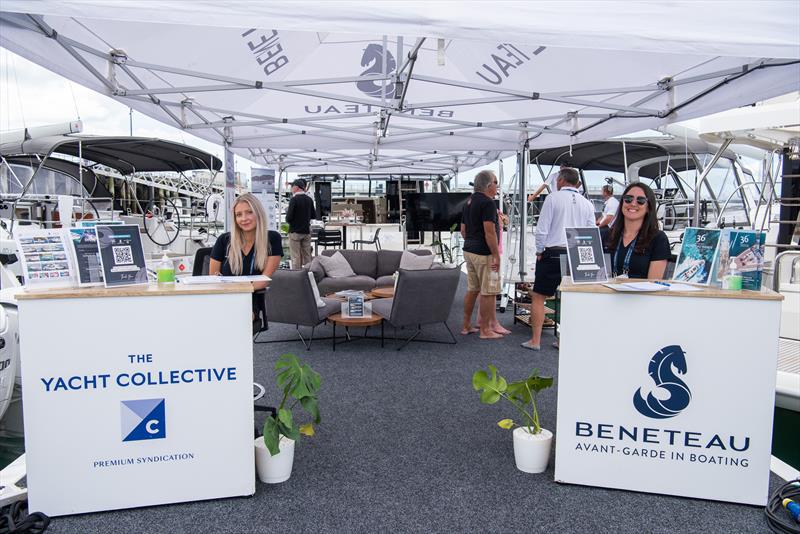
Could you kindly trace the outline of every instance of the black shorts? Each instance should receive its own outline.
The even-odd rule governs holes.
[[[565,249],[556,248],[544,249],[541,259],[537,261],[536,266],[534,282],[532,292],[546,296],[553,296],[558,288],[562,279],[560,260],[560,256],[566,252]]]

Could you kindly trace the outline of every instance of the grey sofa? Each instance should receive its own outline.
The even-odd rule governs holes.
[[[394,286],[394,280],[392,276],[399,268],[402,252],[390,250],[373,251],[369,250],[324,250],[321,254],[325,256],[331,256],[337,252],[341,252],[357,276],[341,278],[331,278],[326,275],[324,269],[317,263],[312,261],[309,268],[314,273],[320,294],[324,295],[348,289],[368,291],[378,287]],[[408,251],[420,256],[432,255],[430,250],[421,249]]]

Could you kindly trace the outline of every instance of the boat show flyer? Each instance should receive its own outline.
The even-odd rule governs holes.
[[[76,268],[79,286],[96,286],[103,285],[103,271],[97,244],[97,234],[94,227],[88,227],[84,228],[69,228],[67,232],[71,245]]]
[[[711,279],[719,245],[721,231],[717,229],[695,228],[689,227],[685,229],[681,247],[674,273],[673,280],[686,283],[708,285]]]
[[[105,287],[114,287],[148,283],[147,271],[138,225],[98,225],[96,229],[97,235],[97,245],[102,265]]]
[[[587,227],[565,228],[567,249],[567,253],[572,281],[576,284],[595,283],[606,283],[608,279],[599,227]]]
[[[58,229],[19,228],[15,234],[15,239],[19,253],[24,278],[26,287],[35,288],[54,287],[70,287],[74,285],[75,281],[74,269],[70,261],[63,232]]]

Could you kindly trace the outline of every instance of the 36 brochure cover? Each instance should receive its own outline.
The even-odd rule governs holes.
[[[737,269],[742,274],[742,289],[758,291],[761,287],[766,233],[753,230],[724,229],[721,234],[720,241],[720,251],[712,283],[721,283],[729,268],[731,258],[735,261]]]
[[[567,249],[567,253],[572,281],[576,284],[587,283],[606,283],[608,279],[599,228],[594,227],[565,228]]]
[[[718,252],[721,231],[717,229],[696,228],[690,227],[685,229],[682,244],[673,276],[673,280],[680,282],[705,285],[709,284],[712,276],[714,263]]]

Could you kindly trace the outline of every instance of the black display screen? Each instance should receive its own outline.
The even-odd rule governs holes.
[[[403,195],[406,206],[406,231],[450,231],[454,224],[457,231],[461,221],[461,217],[464,206],[471,193],[466,192],[462,193],[408,193]]]

